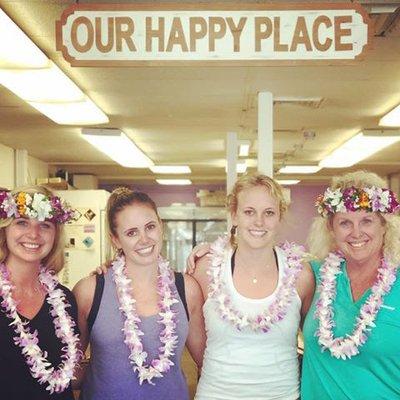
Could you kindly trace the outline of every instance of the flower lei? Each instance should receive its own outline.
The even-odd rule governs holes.
[[[224,264],[228,239],[219,237],[210,247],[211,257],[211,265],[207,272],[209,276],[209,296],[217,302],[217,310],[221,318],[228,321],[239,330],[249,327],[254,331],[260,331],[266,333],[271,329],[274,324],[284,319],[288,309],[296,290],[295,286],[298,275],[302,269],[302,259],[305,255],[303,247],[286,242],[281,248],[285,253],[289,268],[286,268],[282,279],[282,283],[277,290],[274,301],[268,307],[264,312],[252,318],[242,313],[232,306],[230,297],[227,293],[226,285],[223,281],[222,275],[223,271],[222,265]]]
[[[0,191],[0,219],[6,219],[12,217],[16,218],[25,217],[37,219],[39,221],[43,221],[47,220],[51,222],[64,224],[74,219],[75,215],[75,211],[66,203],[57,196],[46,196],[41,193],[30,194],[25,192],[18,192],[14,194],[7,191]]]
[[[66,301],[64,292],[60,289],[56,289],[58,282],[56,278],[48,271],[41,266],[39,276],[39,281],[48,294],[47,301],[51,305],[50,312],[53,319],[56,335],[65,346],[62,349],[62,361],[56,370],[46,358],[46,352],[41,350],[38,344],[39,341],[37,329],[32,333],[28,326],[28,322],[22,320],[17,311],[17,303],[12,297],[13,286],[10,279],[10,275],[4,263],[0,264],[0,295],[3,299],[0,305],[8,318],[13,319],[9,326],[13,326],[15,331],[14,342],[22,349],[22,353],[30,370],[31,375],[41,384],[47,383],[46,391],[59,393],[64,391],[69,385],[74,376],[74,371],[82,356],[78,346],[79,340],[78,335],[74,333],[74,329],[75,323],[65,309],[71,305]]]
[[[396,279],[396,274],[397,270],[396,266],[388,262],[384,257],[378,270],[377,278],[371,289],[372,292],[362,307],[358,316],[352,333],[343,337],[334,338],[333,331],[335,324],[333,320],[334,312],[332,305],[336,295],[336,281],[337,275],[341,273],[340,263],[344,260],[339,254],[334,253],[330,253],[321,268],[321,281],[318,289],[320,296],[316,304],[316,310],[314,318],[319,320],[319,326],[315,334],[323,351],[328,349],[333,357],[344,359],[360,354],[359,347],[365,344],[368,339],[369,332],[376,326],[374,322],[383,303],[383,296],[389,292]]]
[[[145,334],[139,329],[138,324],[141,321],[137,313],[135,305],[136,301],[131,294],[130,280],[127,276],[125,270],[125,258],[123,256],[116,258],[112,265],[119,303],[121,312],[125,318],[123,330],[125,339],[124,342],[128,347],[130,351],[129,359],[134,371],[138,373],[139,383],[147,382],[154,385],[152,378],[161,378],[174,364],[170,359],[174,354],[178,338],[176,334],[176,317],[170,306],[178,302],[175,291],[173,289],[173,277],[166,261],[159,257],[159,272],[157,290],[160,299],[158,304],[159,310],[159,318],[158,323],[165,327],[161,332],[160,337],[161,346],[159,348],[159,355],[148,365],[145,364],[147,358],[147,354],[143,349],[143,345],[139,337]]]
[[[343,189],[339,188],[335,189],[328,188],[323,195],[319,195],[316,202],[317,209],[319,214],[324,217],[339,212],[351,212],[359,210],[363,210],[371,212],[394,213],[400,209],[400,205],[396,198],[394,192],[388,189],[373,186],[369,187],[359,188],[353,186]]]

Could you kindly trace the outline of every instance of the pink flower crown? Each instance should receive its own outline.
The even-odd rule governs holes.
[[[352,212],[360,210],[363,210],[371,212],[394,213],[400,209],[400,205],[393,191],[388,189],[380,188],[374,186],[361,188],[352,187],[342,189],[334,189],[328,188],[323,195],[319,195],[316,202],[317,209],[319,214],[324,217],[339,212]]]
[[[64,224],[74,219],[76,212],[66,203],[56,196],[47,196],[41,193],[30,194],[25,192],[18,192],[14,194],[7,191],[0,191],[0,219],[5,219],[13,217],[16,218],[24,217],[37,219],[39,221],[44,221],[46,220],[55,223]]]

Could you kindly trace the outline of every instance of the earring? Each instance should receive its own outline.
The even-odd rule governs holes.
[[[231,235],[235,235],[236,234],[237,226],[233,225],[231,228],[230,233]]]
[[[117,256],[120,257],[124,255],[123,250],[122,248],[117,248],[119,249],[116,249]]]

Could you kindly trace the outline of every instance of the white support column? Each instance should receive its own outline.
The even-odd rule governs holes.
[[[226,160],[227,180],[226,182],[227,194],[229,194],[237,178],[237,132],[228,132],[226,138]]]
[[[28,184],[28,154],[27,150],[23,149],[15,149],[15,155],[14,159],[15,163],[15,177],[14,181],[15,187],[24,186]]]
[[[260,92],[258,95],[258,170],[259,172],[268,176],[273,177],[273,95],[269,92]]]

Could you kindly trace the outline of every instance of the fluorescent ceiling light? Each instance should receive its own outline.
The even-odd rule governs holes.
[[[157,183],[161,184],[162,185],[190,185],[192,184],[191,180],[187,179],[156,179]]]
[[[158,166],[154,165],[149,167],[150,169],[153,173],[168,174],[182,174],[191,173],[191,170],[189,166]]]
[[[0,9],[0,68],[43,68],[48,66],[49,62],[48,58],[16,24]]]
[[[64,125],[88,125],[108,123],[109,119],[89,98],[85,98],[83,101],[73,102],[61,102],[57,103],[45,102],[28,102],[29,104],[55,122]]]
[[[385,126],[400,127],[400,105],[399,105],[393,109],[380,119],[379,124],[381,126]]]
[[[251,141],[247,140],[243,140],[239,141],[239,156],[242,157],[247,157],[249,154],[249,150],[251,145]]]
[[[286,185],[292,185],[297,184],[301,181],[299,180],[279,180],[278,178],[277,182],[281,185],[285,186]]]
[[[247,168],[247,162],[245,161],[241,162],[238,162],[236,165],[236,172],[238,173],[242,173],[246,172]],[[227,172],[227,164],[225,164],[225,172]]]
[[[247,169],[247,163],[245,162],[239,162],[236,167],[237,173],[245,173]]]
[[[317,165],[311,166],[313,165],[289,165],[283,167],[279,169],[279,173],[288,174],[297,174],[295,173],[302,174],[310,174],[318,172],[322,167]]]
[[[40,102],[74,102],[83,100],[85,96],[81,89],[58,68],[55,64],[51,63],[50,68],[34,69],[6,69],[0,70],[0,83],[6,87],[18,96],[27,101]]]
[[[47,57],[19,27],[0,9],[0,83],[6,87],[56,123],[67,125],[87,125],[100,124],[109,122],[108,118],[79,88],[75,83],[71,80],[53,63]]]
[[[400,140],[400,135],[390,135],[390,133],[380,132],[373,131],[375,132],[361,132],[347,141],[319,163],[320,166],[324,168],[342,168],[351,166],[392,144]]]
[[[86,140],[99,150],[124,167],[135,168],[147,168],[153,164],[152,160],[143,153],[126,134],[118,129],[101,129],[90,128],[86,129],[82,129],[82,135]]]

